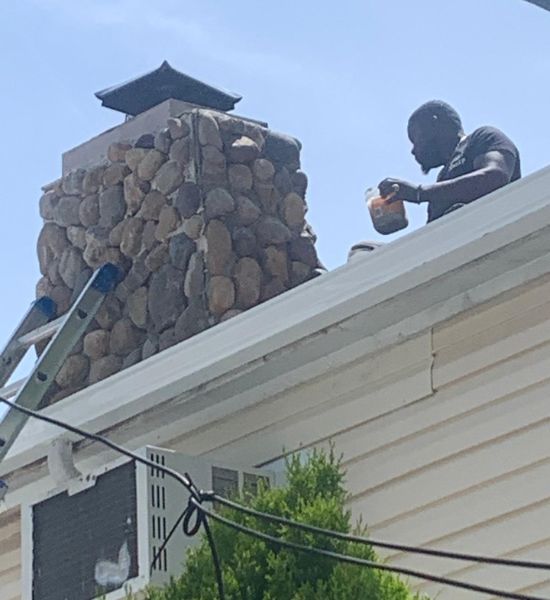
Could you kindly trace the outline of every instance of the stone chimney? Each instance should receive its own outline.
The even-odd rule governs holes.
[[[42,277],[37,286],[37,296],[48,295],[57,303],[59,315],[67,311],[94,270],[106,262],[118,264],[124,276],[114,293],[107,298],[92,326],[58,374],[52,396],[53,402],[119,371],[312,278],[320,267],[314,246],[315,238],[305,220],[307,177],[300,169],[300,144],[294,138],[269,131],[266,124],[225,113],[240,97],[222,92],[183,75],[164,63],[160,68],[129,83],[97,93],[104,103],[135,117],[63,155],[63,178],[45,187],[39,206],[44,225],[38,239],[38,256]]]

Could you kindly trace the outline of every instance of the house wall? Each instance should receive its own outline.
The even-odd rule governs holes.
[[[263,465],[281,454],[282,446],[289,451],[303,447],[328,445],[330,439],[343,454],[352,511],[366,522],[373,538],[458,551],[550,562],[550,533],[545,525],[550,519],[550,282],[546,279],[490,305],[468,312],[392,349],[364,359],[249,410],[175,441],[171,445],[180,451]],[[393,563],[467,581],[541,595],[550,594],[550,579],[547,572],[469,565],[461,562],[391,553],[386,555]],[[419,589],[440,598],[472,598],[472,593],[424,583]]]
[[[367,524],[373,538],[436,548],[550,562],[550,534],[546,525],[550,518],[550,415],[550,277],[544,277],[489,304],[478,307],[387,350],[367,356],[305,384],[248,409],[171,440],[168,446],[181,452],[260,466],[280,460],[283,453],[333,442],[343,455],[352,512]],[[550,579],[547,572],[480,566],[426,557],[416,558],[400,553],[388,553],[387,557],[393,563],[467,581],[542,596],[550,594]],[[19,514],[13,511],[0,515],[0,598],[19,600]],[[419,588],[434,598],[474,598],[473,593],[422,583]]]
[[[21,591],[20,578],[20,515],[19,510],[13,509],[0,515],[0,598],[3,600],[19,600]]]

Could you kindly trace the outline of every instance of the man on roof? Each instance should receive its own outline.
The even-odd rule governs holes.
[[[429,185],[418,185],[398,179],[386,178],[378,185],[382,196],[386,196],[397,190],[392,199],[406,201],[418,204],[428,203],[428,223],[485,195],[521,177],[519,152],[513,142],[500,130],[486,126],[478,128],[469,135],[465,135],[459,114],[447,103],[440,101],[430,101],[419,107],[408,120],[408,136],[413,146],[412,153],[426,175],[432,168],[441,167],[436,183]]]

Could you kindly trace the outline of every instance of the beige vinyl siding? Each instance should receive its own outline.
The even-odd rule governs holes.
[[[433,337],[435,399],[452,399],[458,403],[477,396],[475,410],[455,417],[455,423],[440,422],[432,433],[419,434],[416,447],[432,443],[438,459],[429,461],[418,471],[404,470],[398,483],[393,481],[387,486],[395,491],[409,488],[411,508],[403,511],[395,505],[379,508],[387,495],[367,492],[364,507],[376,505],[379,522],[376,527],[376,535],[394,538],[402,528],[424,545],[465,549],[510,557],[550,562],[550,439],[550,284],[544,282],[504,301],[460,317],[435,329]],[[448,571],[449,575],[472,582],[518,590],[524,589],[543,597],[550,586],[550,575],[543,571],[478,566],[458,566]],[[445,592],[444,597],[472,597],[468,592]],[[434,596],[441,586],[430,584],[421,588]],[[412,558],[393,556],[394,561],[406,564],[413,562]],[[415,563],[429,566],[434,563],[424,559]],[[424,490],[427,486],[432,489],[431,495]]]
[[[375,357],[370,356],[264,403],[174,442],[179,450],[259,465],[287,451],[333,441],[343,454],[352,511],[367,523],[373,538],[454,550],[550,562],[550,423],[550,284],[544,280],[502,300],[467,313]],[[542,596],[550,589],[548,572],[484,566],[387,552],[390,562],[480,584],[516,590],[523,589]],[[460,599],[478,597],[471,592],[447,589],[438,584],[419,584],[419,588],[434,597]]]
[[[333,442],[343,454],[352,513],[367,523],[373,538],[452,550],[550,562],[550,334],[550,282],[542,280],[495,302],[471,311],[407,341],[335,369],[327,359],[327,372],[282,394],[266,397],[256,405],[176,437],[168,445],[178,451],[236,463],[260,465],[277,460],[285,453]],[[546,572],[491,567],[392,552],[385,554],[392,563],[486,585],[550,597],[550,578]],[[9,540],[0,547],[0,599],[19,600],[19,536],[18,513],[0,515],[0,540]],[[456,600],[477,598],[482,595],[413,580],[414,584],[434,597]]]
[[[20,534],[20,515],[18,510],[11,510],[0,515],[0,598],[3,600],[19,600],[21,592],[20,577],[20,547],[21,543]]]
[[[362,423],[372,421],[431,394],[431,335],[427,333],[374,356],[368,361],[357,361],[338,371],[330,371],[324,376],[269,399],[251,408],[232,415],[173,441],[171,447],[185,453],[221,456],[228,461],[251,461],[257,464],[272,460],[283,453],[283,449],[292,450],[301,445],[307,446],[333,438],[337,432],[354,430]]]
[[[350,443],[343,442],[347,456],[348,476],[354,513],[363,515],[374,537],[431,547],[550,562],[550,476],[550,286],[545,282],[497,304],[466,314],[433,330],[433,396],[393,415],[378,425],[389,435],[386,442],[356,458]],[[388,557],[396,564],[425,570],[470,582],[513,590],[526,589],[543,597],[550,585],[548,572],[475,565],[390,552]],[[419,587],[431,596],[457,599],[477,597],[470,592],[443,588],[438,584],[424,584]]]

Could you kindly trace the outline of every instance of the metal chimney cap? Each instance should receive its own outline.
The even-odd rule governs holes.
[[[176,70],[165,60],[159,68],[121,84],[113,86],[95,93],[96,97],[101,100],[103,106],[134,116],[143,112],[155,106],[168,99],[175,99],[209,108],[225,111],[234,109],[235,104],[241,100],[242,96],[219,89],[202,82]]]

